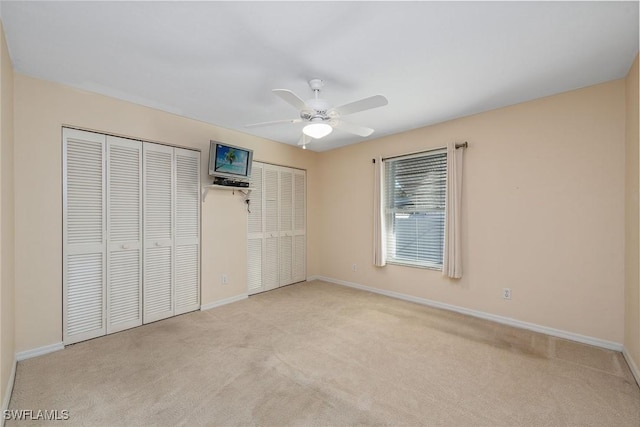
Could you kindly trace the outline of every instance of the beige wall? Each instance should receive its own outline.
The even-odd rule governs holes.
[[[433,300],[618,343],[623,343],[624,242],[624,155],[625,81],[610,82],[322,153],[320,159],[322,182],[320,195],[322,210],[320,271],[328,277]],[[470,142],[465,154],[463,188],[463,251],[464,277],[459,281],[445,280],[439,271],[391,265],[381,268],[372,266],[372,157],[389,156],[443,146],[450,141]],[[512,301],[501,299],[502,287],[512,288]],[[350,269],[353,263],[359,265],[356,273]]]
[[[15,351],[14,318],[15,309],[14,298],[14,181],[13,154],[14,149],[13,120],[13,70],[5,39],[3,29],[0,25],[0,190],[1,207],[0,212],[0,235],[1,239],[0,254],[0,346],[0,402],[4,402],[13,367]]]
[[[70,125],[202,150],[202,181],[206,180],[206,156],[209,138],[254,148],[256,160],[308,169],[308,276],[321,275],[430,299],[618,343],[623,343],[624,271],[624,186],[625,80],[619,80],[327,152],[313,153],[126,102],[15,74],[15,96],[16,350],[23,351],[62,341],[61,244],[61,125]],[[465,152],[464,207],[464,278],[456,283],[442,278],[441,272],[397,266],[375,269],[371,263],[372,156],[401,154],[468,139],[471,147]],[[228,192],[213,191],[202,206],[202,304],[207,304],[244,293],[246,280],[246,217],[243,199]],[[501,300],[501,288],[512,287],[513,300]],[[220,285],[220,274],[229,274],[229,285]],[[352,272],[351,264],[358,263],[358,271]]]
[[[639,192],[640,177],[639,172],[640,153],[639,148],[639,69],[638,58],[637,56],[626,79],[626,150],[625,157],[626,163],[625,172],[625,214],[625,329],[624,344],[627,356],[631,358],[636,367],[640,367],[640,253],[639,249],[640,231]]]
[[[61,248],[62,241],[61,126],[68,125],[202,150],[202,182],[208,182],[207,161],[210,139],[253,148],[256,160],[306,169],[308,173],[308,255],[307,270],[310,275],[319,273],[316,254],[319,207],[313,195],[318,191],[317,153],[262,139],[111,98],[28,77],[15,73],[15,196],[16,218],[16,349],[20,352],[62,341],[62,271]],[[202,305],[246,293],[246,206],[240,197],[225,191],[211,191],[202,206]],[[229,285],[221,285],[220,277],[223,272],[229,275]]]

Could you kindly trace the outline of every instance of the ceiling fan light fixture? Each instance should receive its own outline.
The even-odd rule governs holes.
[[[306,135],[315,139],[319,139],[324,137],[328,135],[332,132],[333,128],[329,124],[325,123],[310,123],[303,128],[303,133]]]

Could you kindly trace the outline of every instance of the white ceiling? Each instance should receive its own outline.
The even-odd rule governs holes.
[[[298,117],[296,109],[271,93],[271,88],[289,88],[305,100],[313,96],[306,81],[317,76],[326,82],[322,96],[335,106],[376,94],[386,95],[389,105],[349,116],[349,121],[376,129],[376,133],[365,139],[337,130],[308,148],[322,151],[610,80],[624,77],[638,51],[638,2],[208,2],[1,2],[1,14],[14,67],[18,72],[142,104],[206,122],[294,145],[299,141],[302,124],[245,129],[244,124]]]

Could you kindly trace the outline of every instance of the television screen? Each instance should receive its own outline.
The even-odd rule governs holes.
[[[238,179],[247,178],[251,173],[251,168],[253,151],[248,149],[243,148],[211,141],[210,146],[209,171],[209,175]]]

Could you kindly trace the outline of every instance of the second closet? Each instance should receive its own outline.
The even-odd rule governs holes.
[[[248,216],[248,240],[247,244],[248,260],[248,294],[254,294],[290,284],[306,280],[306,171],[253,161],[251,179],[250,212]]]

